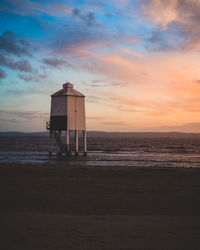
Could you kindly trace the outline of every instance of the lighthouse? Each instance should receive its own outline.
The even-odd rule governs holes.
[[[73,84],[68,82],[63,84],[63,88],[55,93],[51,95],[51,103],[50,118],[50,122],[47,122],[47,126],[46,126],[49,131],[50,137],[50,141],[49,154],[52,155],[52,141],[54,136],[58,145],[58,153],[63,154],[61,153],[66,153],[67,155],[71,154],[70,135],[71,131],[75,133],[75,155],[78,155],[79,151],[79,132],[81,131],[83,134],[83,152],[85,156],[87,152],[86,131],[85,106],[85,96],[73,88]],[[66,144],[62,140],[62,132],[65,131],[66,135]]]

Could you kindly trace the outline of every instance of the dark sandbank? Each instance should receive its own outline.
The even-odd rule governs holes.
[[[112,249],[200,249],[200,169],[173,169],[118,167],[90,167],[45,165],[0,164],[0,215],[1,245],[2,249]]]

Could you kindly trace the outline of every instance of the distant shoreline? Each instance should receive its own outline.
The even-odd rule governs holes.
[[[196,138],[200,139],[200,133],[196,133],[178,132],[115,132],[95,131],[87,131],[87,137],[106,137],[104,136],[111,138],[118,137],[122,138],[122,137],[126,138],[130,137],[143,138]],[[0,132],[0,137],[22,137],[22,136],[26,137],[35,136],[49,136],[49,132],[48,131],[38,132],[21,132],[13,131],[9,131],[7,132]],[[63,136],[65,134],[64,130],[63,132]]]

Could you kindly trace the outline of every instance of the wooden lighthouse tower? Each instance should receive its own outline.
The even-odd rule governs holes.
[[[83,134],[83,151],[85,156],[87,152],[86,133],[85,107],[85,96],[79,92],[73,89],[73,84],[68,82],[63,84],[63,88],[52,95],[51,96],[51,103],[50,122],[47,123],[47,128],[50,134],[50,143],[49,154],[52,155],[52,141],[54,136],[58,145],[58,153],[63,154],[61,153],[66,153],[67,155],[71,154],[70,139],[70,134],[73,130],[75,133],[75,155],[78,155],[79,149],[79,140],[78,135],[81,130]],[[66,131],[66,145],[62,140],[62,131]]]

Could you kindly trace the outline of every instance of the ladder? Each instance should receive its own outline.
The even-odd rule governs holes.
[[[63,143],[58,133],[56,132],[58,131],[52,130],[52,132],[57,143],[60,148],[62,153],[66,153],[67,151],[67,146],[64,144]]]

